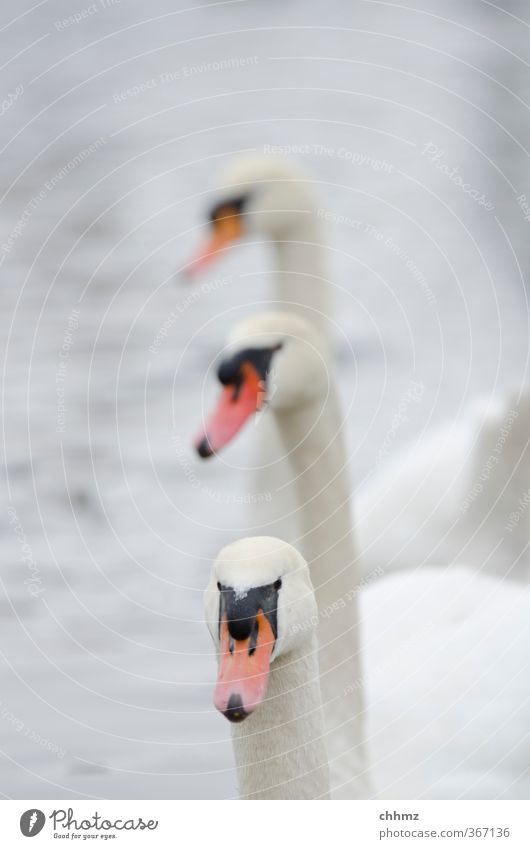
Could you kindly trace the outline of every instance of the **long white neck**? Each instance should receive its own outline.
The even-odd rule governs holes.
[[[361,664],[358,604],[359,572],[351,531],[350,490],[344,446],[339,430],[340,421],[338,404],[333,390],[324,409],[320,403],[276,415],[278,424],[296,481],[299,520],[301,524],[301,547],[309,565],[319,611],[319,630],[321,683],[327,730],[326,743],[330,761],[332,793],[335,798],[363,798],[369,795],[369,783],[363,745],[363,685]]]
[[[329,334],[329,324],[327,320],[331,312],[331,300],[330,285],[326,276],[322,242],[323,236],[314,211],[310,210],[306,213],[301,213],[298,225],[289,232],[285,239],[275,243],[276,251],[276,297],[284,307],[298,313],[305,319],[318,326],[324,334]]]
[[[329,798],[329,772],[324,738],[325,734],[319,678],[317,641],[314,632],[309,632],[302,650],[290,652],[272,663],[266,700],[243,723],[233,726],[233,745],[238,772],[240,799],[308,799]]]

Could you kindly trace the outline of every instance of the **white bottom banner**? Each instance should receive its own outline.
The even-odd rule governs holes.
[[[461,847],[488,846],[500,849],[528,849],[530,845],[530,818],[527,801],[372,801],[302,802],[157,801],[149,800],[111,801],[0,801],[0,833],[4,847],[28,846],[28,839],[35,838],[35,847],[59,846],[63,844],[158,847],[202,847],[210,845],[218,849],[270,849],[274,847],[285,849],[291,841],[303,849],[332,844],[359,849],[399,846],[411,849],[415,846]]]

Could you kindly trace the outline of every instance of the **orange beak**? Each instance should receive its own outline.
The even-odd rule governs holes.
[[[250,363],[243,363],[241,369],[242,381],[239,386],[231,385],[224,387],[216,407],[207,419],[205,431],[198,436],[195,442],[195,446],[200,456],[204,458],[211,456],[230,441],[237,434],[249,417],[262,407],[265,389],[264,383],[257,371]]]
[[[212,235],[199,250],[194,259],[183,269],[187,275],[193,276],[217,257],[219,253],[243,236],[243,228],[239,211],[235,207],[227,206],[221,208],[212,223],[213,229]]]
[[[243,640],[235,640],[231,637],[226,618],[221,624],[218,676],[214,694],[214,706],[232,722],[240,722],[256,709],[266,695],[270,666],[270,660],[275,640],[272,627],[261,609],[256,616],[255,627],[258,633]]]

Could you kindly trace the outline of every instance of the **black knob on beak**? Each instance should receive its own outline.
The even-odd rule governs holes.
[[[242,722],[248,715],[243,706],[241,698],[239,694],[231,694],[226,710],[224,711],[224,715],[230,722]]]
[[[196,447],[197,452],[201,458],[205,459],[211,457],[214,453],[212,449],[208,440],[207,436],[204,436],[200,443]]]

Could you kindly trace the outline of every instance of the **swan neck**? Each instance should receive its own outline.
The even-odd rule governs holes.
[[[233,726],[233,742],[238,774],[240,797],[247,799],[306,799],[329,798],[329,773],[324,738],[324,725],[319,678],[317,641],[312,626],[311,637],[301,642],[301,650],[289,652],[272,663],[267,694],[263,703],[243,723]]]
[[[350,492],[347,458],[341,432],[342,421],[334,387],[327,400],[293,410],[277,417],[286,452],[291,464],[298,506],[297,516],[300,524],[300,542],[294,543],[301,547],[309,565],[319,612],[318,636],[322,694],[326,720],[326,744],[330,761],[333,798],[367,798],[370,793],[363,739],[363,680],[361,664],[358,602],[359,568],[351,531]]]
[[[351,490],[347,459],[343,436],[341,432],[342,422],[335,390],[332,385],[328,398],[323,405],[320,401],[277,416],[279,427],[294,474],[294,485],[297,491],[298,517],[302,532],[302,545],[306,559],[313,565],[322,563],[322,568],[333,574],[347,566],[357,573],[355,549],[352,536]],[[349,589],[348,582],[349,570],[345,570],[341,579],[335,586],[343,585]]]
[[[314,211],[302,214],[298,226],[276,242],[276,264],[277,298],[287,308],[293,310],[325,331],[330,332],[325,322],[331,311],[330,298],[330,286],[325,273],[323,253],[322,233]]]

